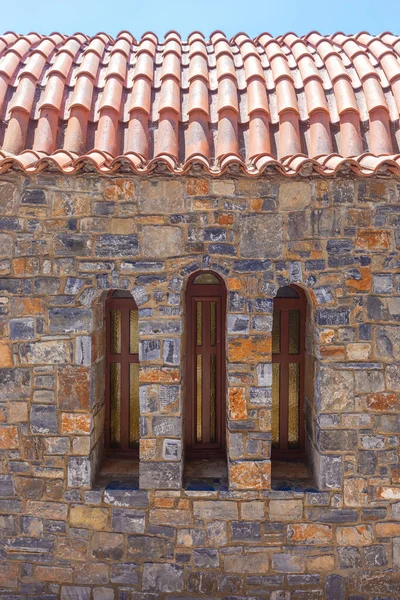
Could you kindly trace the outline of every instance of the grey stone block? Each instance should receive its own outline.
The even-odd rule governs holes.
[[[342,576],[336,575],[329,575],[326,577],[325,588],[326,600],[346,600],[346,591],[345,580]]]
[[[253,521],[239,521],[231,523],[231,529],[232,541],[247,541],[249,542],[259,540],[261,539],[261,532],[260,523]]]
[[[157,417],[152,417],[152,428],[154,436],[161,437],[169,436],[176,437],[180,437],[182,433],[182,417]]]
[[[75,586],[61,586],[61,600],[90,600],[91,587]]]
[[[146,508],[149,506],[149,496],[147,491],[135,489],[111,489],[108,487],[104,493],[104,503],[119,507]]]
[[[170,463],[172,462],[156,462],[152,463],[140,462],[140,487],[143,489],[180,489],[181,485],[182,471],[180,462]]]
[[[361,553],[359,549],[354,547],[345,547],[341,548],[338,548],[338,554],[339,558],[340,568],[345,569],[360,569],[362,566],[362,562]]]
[[[139,345],[139,357],[140,361],[150,361],[159,359],[161,355],[161,345],[159,340],[140,340]]]
[[[182,592],[184,588],[184,574],[183,567],[171,564],[153,564],[145,563],[143,569],[143,575],[142,586],[144,591],[167,592]]]
[[[90,486],[91,480],[91,470],[90,459],[87,457],[68,457],[68,486],[73,487],[86,487]]]
[[[32,405],[30,413],[30,427],[33,433],[43,434],[58,433],[57,412],[56,406],[46,405],[41,405]]]
[[[137,533],[141,534],[144,533],[145,527],[145,517],[146,513],[143,511],[124,509],[115,509],[112,510],[112,516],[111,527],[112,531],[124,533]]]
[[[140,562],[145,561],[149,561],[156,562],[162,560],[171,560],[174,556],[174,542],[171,540],[148,536],[136,536],[128,536],[128,555],[135,560]]]
[[[180,349],[181,347],[180,340],[176,338],[170,339],[165,339],[163,349],[163,358],[165,364],[174,365],[180,365]]]
[[[193,563],[196,568],[215,568],[219,567],[219,563],[218,550],[211,548],[194,548],[193,551]]]
[[[121,563],[115,564],[111,566],[111,571],[110,578],[112,583],[130,585],[137,585],[139,582],[139,578],[138,565],[133,563]]]
[[[30,396],[31,384],[31,375],[29,369],[9,368],[2,368],[0,371],[0,401],[9,400],[17,400],[26,398]]]
[[[104,234],[97,239],[95,247],[96,256],[101,257],[130,257],[139,254],[139,244],[137,235],[118,235]]]
[[[364,554],[366,566],[369,568],[373,568],[385,566],[389,563],[388,562],[385,547],[381,545],[373,545],[364,548]]]
[[[49,310],[49,322],[50,332],[55,333],[67,333],[90,332],[92,328],[92,310],[85,308],[53,308]]]
[[[32,318],[19,318],[17,319],[10,319],[9,323],[10,331],[10,336],[11,340],[18,340],[33,339],[35,336],[35,320]]]

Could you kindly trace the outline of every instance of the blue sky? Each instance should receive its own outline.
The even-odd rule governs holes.
[[[170,29],[178,30],[185,39],[192,30],[199,30],[207,36],[215,29],[221,29],[229,37],[241,30],[253,37],[262,31],[269,31],[273,36],[292,31],[301,35],[314,29],[327,34],[338,31],[349,33],[367,30],[374,34],[387,30],[400,34],[400,0],[284,0],[272,2],[265,0],[146,0],[18,0],[10,1],[0,0],[6,7],[2,12],[2,31],[11,30],[24,34],[34,30],[46,34],[56,30],[69,35],[81,30],[90,36],[102,30],[114,36],[122,29],[128,29],[138,39],[144,31],[152,30],[161,38]]]

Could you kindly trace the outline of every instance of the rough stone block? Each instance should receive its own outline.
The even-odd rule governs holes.
[[[56,406],[46,405],[32,405],[30,413],[30,426],[33,433],[43,434],[58,433],[57,412]]]
[[[181,487],[182,469],[180,462],[170,463],[172,462],[160,462],[156,463],[146,462],[148,463],[142,462],[140,465],[140,485],[141,489],[178,489]]]
[[[143,569],[143,580],[142,584],[143,590],[148,591],[165,593],[170,592],[182,592],[184,588],[184,573],[183,568],[177,565],[169,564],[153,564],[145,563]]]

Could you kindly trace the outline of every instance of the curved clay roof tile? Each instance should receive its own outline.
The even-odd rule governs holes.
[[[344,167],[366,176],[387,168],[400,176],[400,157],[392,152],[398,151],[400,100],[400,37],[388,32],[373,36],[366,32],[350,37],[340,32],[325,37],[316,31],[301,37],[292,32],[276,38],[265,32],[253,40],[241,31],[229,41],[222,31],[214,31],[207,41],[201,32],[193,31],[186,42],[174,31],[167,33],[162,44],[154,33],[146,31],[138,42],[130,32],[122,31],[114,39],[102,31],[91,38],[79,32],[69,37],[55,32],[46,37],[33,32],[23,36],[8,31],[0,37],[0,138],[4,140],[0,156],[0,173],[16,167],[31,173],[55,167],[66,173],[75,173],[84,166],[105,173],[128,167],[141,174],[161,166],[175,173],[184,173],[195,163],[215,175],[232,166],[254,176],[267,168],[286,175],[312,171],[332,176]],[[276,128],[275,143],[270,143],[270,127]],[[59,129],[59,119],[66,119],[66,128]],[[333,139],[338,125],[341,133]],[[91,149],[92,131],[96,135]],[[128,132],[123,132],[128,118]]]

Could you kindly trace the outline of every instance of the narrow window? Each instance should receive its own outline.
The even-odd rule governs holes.
[[[304,419],[304,369],[305,347],[305,325],[306,299],[301,289],[287,286],[279,289],[274,301],[273,314],[272,347],[272,458],[291,460],[304,457],[305,436]]]
[[[189,281],[186,293],[186,329],[187,333],[186,344],[186,374],[185,435],[186,457],[191,458],[215,458],[225,456],[225,332],[226,310],[226,288],[219,276],[211,272],[202,272],[193,275]]]
[[[105,447],[107,455],[130,454],[136,455],[138,451],[139,435],[139,369],[138,346],[138,310],[134,300],[128,291],[118,290],[111,293],[106,302],[106,393],[105,436]]]

